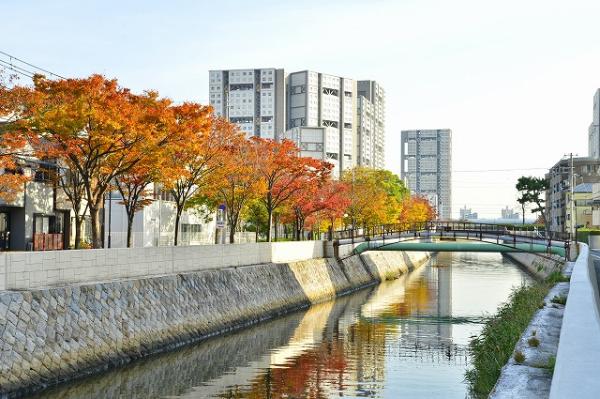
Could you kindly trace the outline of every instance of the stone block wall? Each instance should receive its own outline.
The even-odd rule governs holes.
[[[0,397],[37,390],[69,379],[128,362],[132,360],[307,306],[377,282],[395,273],[379,274],[358,255],[341,262],[325,258],[289,263],[252,265],[154,277],[13,292],[7,291],[0,292]],[[429,258],[425,252],[414,256],[411,268],[423,263]],[[393,252],[388,252],[370,261],[376,268],[383,258]],[[397,264],[396,276],[409,269],[407,265]]]

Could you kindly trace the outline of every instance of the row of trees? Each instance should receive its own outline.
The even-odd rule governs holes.
[[[106,194],[118,189],[128,217],[127,243],[132,244],[132,227],[135,213],[153,201],[147,190],[154,184],[171,193],[175,206],[175,246],[178,242],[179,223],[183,211],[190,206],[214,206],[225,203],[231,243],[243,219],[258,232],[262,229],[270,242],[273,222],[293,225],[295,238],[301,238],[306,226],[321,228],[343,223],[359,226],[396,222],[400,219],[414,222],[431,219],[434,213],[425,199],[411,198],[399,178],[387,171],[358,168],[346,172],[339,182],[331,178],[332,164],[298,156],[299,149],[290,140],[278,142],[256,138],[248,139],[232,124],[215,116],[209,107],[190,102],[175,104],[151,90],[137,95],[98,74],[84,79],[51,80],[41,76],[34,76],[33,86],[0,84],[0,165],[7,173],[0,175],[0,195],[7,201],[14,199],[27,177],[17,173],[19,160],[30,156],[60,168],[51,168],[55,183],[63,190],[75,212],[75,246],[80,246],[83,215],[89,213],[92,227],[92,247],[102,247],[102,211]]]

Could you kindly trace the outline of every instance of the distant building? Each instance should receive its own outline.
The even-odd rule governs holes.
[[[376,81],[364,80],[357,83],[358,98],[357,105],[357,156],[357,161],[358,165],[371,167],[381,169],[385,168],[385,94],[384,90]]]
[[[597,89],[593,99],[593,115],[592,122],[589,127],[588,136],[588,156],[591,158],[600,159],[600,89]]]
[[[572,199],[571,197],[571,193],[567,191],[567,200],[565,212],[566,212],[565,231],[571,231],[571,223],[575,226],[580,225],[584,227],[591,227],[593,220],[592,200],[593,194],[593,183],[583,183],[575,186]],[[574,218],[571,214],[571,201],[573,201]]]
[[[333,175],[337,177],[345,170],[356,165],[356,121],[357,117],[356,106],[357,97],[356,80],[310,71],[291,72],[287,78],[287,130],[302,127],[315,127],[324,128],[323,147],[325,160],[335,165]]]
[[[546,175],[546,178],[549,182],[549,188],[546,192],[546,212],[549,225],[549,230],[559,232],[568,232],[567,225],[567,207],[569,199],[568,195],[570,192],[570,158],[564,158],[555,164]],[[588,157],[578,157],[573,159],[573,164],[576,186],[581,183],[600,183],[600,159],[596,159]]]
[[[501,210],[501,218],[510,220],[515,219],[520,219],[521,215],[519,212],[514,212],[514,209],[507,206]]]
[[[472,212],[472,209],[466,207],[466,204],[464,207],[460,209],[460,220],[473,220],[478,219],[478,213],[476,212]]]
[[[305,157],[309,157],[321,160],[328,160],[325,150],[326,127],[310,127],[302,126],[300,127],[295,127],[286,131],[283,135],[284,138],[295,142],[300,149],[300,156]]]
[[[256,69],[215,70],[209,71],[209,101],[216,115],[222,116],[237,124],[242,131],[249,137],[253,136],[274,139],[285,130],[285,78],[283,69],[270,68]]]
[[[452,190],[451,185],[452,133],[450,129],[433,129],[429,130],[407,130],[401,132],[401,174],[403,179],[412,193],[424,196],[434,205],[440,219],[451,219],[452,215],[451,198]]]

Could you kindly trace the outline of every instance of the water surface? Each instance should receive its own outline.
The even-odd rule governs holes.
[[[35,398],[251,398],[466,398],[468,393],[463,374],[470,361],[466,349],[470,337],[481,330],[484,316],[495,312],[498,305],[506,300],[512,288],[530,280],[526,273],[496,253],[440,253],[426,265],[401,278],[325,303],[234,333],[143,360],[103,374],[54,388],[39,394]]]

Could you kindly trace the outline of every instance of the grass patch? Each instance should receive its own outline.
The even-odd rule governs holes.
[[[530,337],[527,342],[530,347],[538,347],[540,343],[539,339],[535,337]]]
[[[525,355],[520,351],[516,351],[514,355],[514,359],[517,363],[522,364],[525,360]]]
[[[470,386],[471,393],[475,397],[487,397],[494,386],[500,374],[501,369],[507,362],[511,356],[515,346],[521,335],[528,325],[533,315],[538,309],[550,289],[554,284],[547,281],[536,283],[530,286],[522,286],[513,290],[507,302],[500,306],[496,314],[488,320],[480,335],[471,340],[469,350],[471,357],[472,367],[466,373],[465,377]],[[521,362],[525,360],[523,353],[515,352],[515,361],[519,362],[522,355]]]
[[[558,304],[565,305],[566,305],[567,297],[563,295],[557,296],[559,295],[552,297],[551,302]]]

